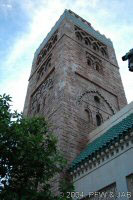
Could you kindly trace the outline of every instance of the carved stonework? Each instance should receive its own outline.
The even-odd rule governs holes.
[[[79,97],[77,102],[80,106],[82,111],[81,113],[83,113],[83,109],[84,111],[88,111],[88,120],[91,119],[91,123],[95,126],[99,126],[105,121],[111,117],[114,113],[114,111],[112,107],[108,101],[97,91],[86,91]]]
[[[51,37],[47,43],[40,52],[37,58],[36,64],[38,65],[42,60],[43,59],[44,59],[51,49],[55,43],[58,39],[58,30],[56,30],[52,37]]]
[[[51,58],[52,54],[50,54],[50,55],[42,65],[38,71],[37,72],[37,82],[38,82],[44,74],[45,76],[47,72],[51,67]]]
[[[90,192],[90,195],[87,197],[83,199],[85,200],[116,200],[117,198],[118,192],[117,194],[116,184],[114,184],[116,183],[112,184],[102,189],[97,192],[92,193],[92,196]]]
[[[99,108],[107,110],[107,106],[110,111],[109,113],[112,115],[113,113],[114,115],[114,111],[112,107],[109,103],[98,91],[92,90],[91,91],[87,91],[83,93],[82,94],[78,99],[78,104],[82,104],[83,102],[87,104],[86,105],[88,108],[89,104],[93,106],[99,107]],[[96,102],[98,101],[94,98],[97,96],[98,96],[100,102]],[[101,102],[100,100],[101,98]]]
[[[90,48],[98,53],[99,53],[106,58],[108,58],[108,54],[106,45],[105,45],[96,39],[92,36],[87,33],[81,29],[79,27],[75,26],[75,34],[77,39],[82,42],[87,46],[91,47]]]
[[[46,99],[46,95],[47,97],[48,92],[53,86],[53,80],[51,78],[47,79],[44,83],[41,84],[37,90],[37,91],[34,92],[31,97],[30,112],[30,114],[34,115],[43,111],[45,105]]]
[[[86,51],[87,64],[90,68],[91,67],[100,73],[103,74],[103,68],[102,61],[96,57],[91,54],[87,52]]]

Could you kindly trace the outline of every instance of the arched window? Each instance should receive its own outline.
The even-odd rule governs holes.
[[[102,118],[100,114],[96,114],[96,122],[97,126],[100,126],[102,123]]]
[[[92,41],[93,41],[95,40],[91,37],[88,38]]]
[[[91,112],[88,108],[86,109],[85,110],[86,118],[88,122],[91,122],[92,121],[92,117]]]
[[[91,45],[91,44],[90,40],[86,37],[84,40],[85,44],[87,45]]]
[[[51,58],[49,58],[46,62],[45,67],[45,71],[47,71],[47,69],[51,67]]]
[[[92,60],[89,58],[87,58],[87,63],[90,67],[92,64]]]
[[[89,40],[85,39],[85,44],[88,45],[88,41]]]
[[[102,55],[107,57],[107,52],[106,51],[102,46],[101,51]]]
[[[77,38],[78,38],[78,40],[82,41],[82,39],[83,39],[81,34],[78,32],[75,33]]]
[[[94,43],[93,46],[92,46],[95,51],[98,51],[99,49],[98,45]]]
[[[83,31],[79,33],[81,33],[81,35],[83,35],[83,37],[86,35]]]
[[[97,62],[95,67],[98,72],[100,72],[100,66]]]

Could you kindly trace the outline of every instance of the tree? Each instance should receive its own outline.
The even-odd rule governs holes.
[[[52,194],[50,187],[50,180],[57,174],[62,171],[64,166],[66,162],[61,155],[57,149],[57,141],[55,137],[50,131],[47,121],[44,118],[40,117],[25,118],[20,114],[16,112],[11,112],[11,97],[4,94],[2,97],[0,94],[0,168],[1,186],[0,199],[3,200],[46,200],[51,200],[56,198]],[[60,197],[55,199],[61,199]]]

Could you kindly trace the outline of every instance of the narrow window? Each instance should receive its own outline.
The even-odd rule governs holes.
[[[100,73],[102,73],[102,68],[100,64],[96,62],[94,68],[95,66],[95,70]]]
[[[85,33],[83,32],[80,33],[84,36],[85,36]]]
[[[91,112],[89,109],[85,109],[86,118],[88,122],[91,122],[92,121],[92,117]]]
[[[85,44],[88,45],[88,42],[85,38]]]
[[[100,126],[102,122],[101,116],[98,114],[96,114],[96,122],[97,126]]]
[[[103,48],[101,48],[101,51],[102,55],[107,57],[107,53],[105,49]]]
[[[100,69],[100,67],[97,63],[96,65],[96,69],[99,73]]]
[[[92,63],[90,59],[88,57],[87,62],[87,63],[90,67]]]
[[[78,40],[82,41],[82,35],[78,32],[75,33],[77,38],[78,38]]]
[[[86,37],[84,41],[86,45],[91,45],[91,44],[90,40]]]
[[[96,51],[100,50],[99,49],[97,45],[95,44],[93,44],[93,49]]]

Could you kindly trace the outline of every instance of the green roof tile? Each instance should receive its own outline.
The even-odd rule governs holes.
[[[121,121],[117,124],[112,127],[108,130],[102,135],[96,139],[85,148],[84,151],[79,154],[80,155],[75,158],[77,159],[74,159],[70,167],[70,170],[72,170],[76,168],[77,166],[78,165],[88,157],[105,146],[113,140],[118,138],[126,132],[129,130],[127,129],[133,128],[133,113]]]

